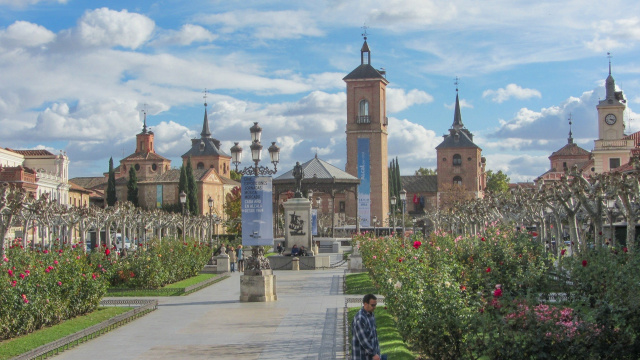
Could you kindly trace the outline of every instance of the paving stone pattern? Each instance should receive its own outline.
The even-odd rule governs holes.
[[[343,310],[345,298],[341,291],[344,266],[336,269],[308,271],[276,271],[278,301],[267,303],[239,303],[240,287],[240,273],[232,273],[230,278],[187,296],[177,297],[160,297],[157,310],[133,322],[60,354],[55,358],[84,360],[119,359],[240,359],[272,360],[291,359],[334,359],[343,358]],[[331,262],[335,263],[341,259],[341,255],[333,255]]]

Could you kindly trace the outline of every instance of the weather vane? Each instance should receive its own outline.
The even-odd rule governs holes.
[[[611,75],[611,60],[612,56],[609,51],[608,53],[607,51],[607,57],[609,60],[609,75]]]
[[[367,36],[368,36],[367,32],[368,26],[367,27],[365,22],[365,26],[364,24],[361,28],[363,29],[362,37],[363,36],[365,40],[367,40]]]
[[[207,107],[207,97],[208,91],[206,87],[203,92],[204,94],[203,99],[204,97],[205,102],[204,103],[205,107]]]
[[[460,78],[456,76],[454,82],[455,87],[456,85],[456,92],[458,92],[459,79]]]

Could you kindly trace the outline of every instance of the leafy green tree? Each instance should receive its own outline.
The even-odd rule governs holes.
[[[242,227],[241,224],[241,187],[237,186],[232,189],[231,192],[226,195],[226,201],[224,206],[224,210],[227,219],[225,223],[227,233],[232,234],[241,234]]]
[[[420,167],[419,169],[415,171],[415,175],[418,176],[422,176],[437,175],[437,170],[435,169],[426,168]]]
[[[185,209],[189,209],[189,201],[190,199],[188,195],[188,188],[187,177],[186,166],[183,164],[180,169],[180,176],[178,188],[178,192],[179,194],[183,192],[187,195],[186,202],[184,205]]]
[[[504,173],[500,170],[495,173],[491,170],[486,172],[487,179],[486,182],[486,190],[495,193],[507,193],[509,190],[509,186],[510,178]]]
[[[230,177],[232,180],[240,182],[241,180],[242,175],[239,173],[233,170],[231,170],[230,173]]]
[[[188,191],[186,192],[189,200],[187,210],[193,215],[198,215],[199,211],[198,202],[198,193],[197,184],[194,176],[193,169],[191,163],[191,157],[189,157],[187,162],[186,169],[187,183],[187,187]]]
[[[127,185],[128,193],[127,200],[134,204],[134,206],[139,207],[138,188],[138,181],[136,172],[135,167],[131,167],[129,171],[129,179]]]
[[[116,191],[116,187],[115,172],[113,166],[113,161],[112,156],[109,161],[109,169],[108,176],[107,191],[106,198],[108,206],[114,206],[117,200]]]

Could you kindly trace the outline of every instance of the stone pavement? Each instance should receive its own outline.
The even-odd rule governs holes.
[[[342,293],[342,279],[345,265],[335,269],[308,271],[274,271],[276,276],[278,301],[268,303],[239,303],[240,285],[240,274],[236,272],[229,278],[188,296],[159,298],[158,310],[90,341],[60,354],[57,358],[85,360],[116,359],[254,359],[258,360],[277,359],[316,359],[323,360],[343,358],[343,317],[344,297]],[[343,256],[334,254],[330,263],[335,263]]]

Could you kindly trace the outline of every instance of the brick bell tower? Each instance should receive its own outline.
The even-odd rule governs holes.
[[[388,177],[388,154],[387,141],[388,133],[386,111],[386,87],[388,83],[383,70],[377,70],[371,66],[371,53],[367,43],[366,32],[364,38],[364,43],[361,49],[361,64],[345,77],[347,96],[347,120],[346,129],[347,155],[346,172],[361,179],[356,202],[355,195],[349,194],[346,211],[348,215],[353,217],[357,216],[361,218],[360,226],[373,226],[371,220],[375,216],[380,227],[386,222],[389,210]]]

